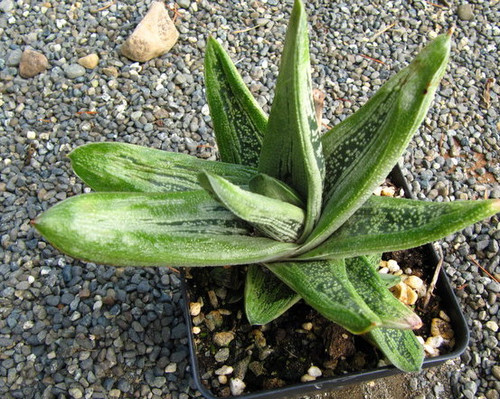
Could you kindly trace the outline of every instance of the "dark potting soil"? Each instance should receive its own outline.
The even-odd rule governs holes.
[[[241,266],[232,267],[202,268],[188,269],[186,275],[190,301],[203,303],[200,315],[192,318],[194,326],[200,329],[194,337],[202,382],[215,396],[226,397],[231,395],[229,384],[224,381],[220,382],[215,372],[224,365],[233,367],[233,372],[226,378],[240,378],[246,385],[245,393],[270,389],[299,383],[313,364],[322,370],[322,379],[352,372],[375,369],[383,357],[381,353],[359,336],[353,335],[341,327],[327,320],[302,301],[295,305],[279,318],[264,326],[250,326],[244,314],[243,293],[246,268]],[[435,266],[428,251],[424,247],[384,255],[384,259],[395,259],[403,271],[412,268],[412,274],[422,278],[428,286],[432,278]],[[421,310],[423,297],[415,304],[415,310],[425,324],[415,333],[425,338],[430,336],[430,321],[440,313],[439,298],[434,295],[425,311]],[[220,347],[214,338],[217,332],[232,332],[234,337],[227,346],[229,351]],[[440,348],[441,354],[446,351]]]

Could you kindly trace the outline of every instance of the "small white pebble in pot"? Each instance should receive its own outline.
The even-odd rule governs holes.
[[[313,365],[313,366],[310,367],[307,372],[310,376],[317,377],[315,378],[322,376],[322,372],[318,367]]]
[[[308,374],[304,374],[301,378],[301,382],[309,382],[317,380],[315,379],[317,378]]]
[[[311,322],[307,322],[302,324],[302,328],[307,331],[311,331],[313,327],[313,324]]]
[[[197,316],[199,315],[201,311],[202,305],[200,302],[192,302],[189,304],[190,310],[190,315],[193,316]]]
[[[387,266],[390,272],[395,272],[400,270],[400,265],[399,267],[398,262],[392,259],[388,261],[387,262]]]
[[[227,384],[227,382],[228,380],[226,375],[219,375],[218,378],[219,383],[223,385]]]
[[[231,378],[230,381],[230,390],[232,395],[237,396],[241,395],[244,391],[246,387],[246,385],[241,379],[237,378]]]
[[[414,289],[418,291],[423,287],[424,283],[422,279],[416,276],[409,276],[404,282],[409,286]]]

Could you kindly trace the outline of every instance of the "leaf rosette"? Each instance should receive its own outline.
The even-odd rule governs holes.
[[[225,50],[213,37],[208,39],[205,60],[206,91],[221,162],[202,160],[188,155],[161,151],[122,143],[87,144],[74,150],[69,156],[75,173],[96,192],[70,198],[46,211],[33,222],[47,240],[62,251],[76,258],[119,266],[204,266],[249,265],[245,289],[245,311],[251,324],[267,324],[302,299],[324,316],[355,334],[363,334],[380,349],[395,366],[406,371],[420,370],[424,350],[411,330],[421,327],[421,320],[412,310],[395,299],[374,267],[380,253],[411,248],[443,237],[499,212],[500,200],[444,202],[439,203],[373,196],[373,191],[391,171],[424,118],[447,65],[450,51],[451,32],[439,36],[428,44],[410,64],[395,75],[359,110],[322,136],[313,103],[306,15],[302,1],[296,0],[290,18],[274,98],[269,117],[264,113],[251,94]]]

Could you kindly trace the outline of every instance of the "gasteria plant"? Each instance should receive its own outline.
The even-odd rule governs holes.
[[[246,314],[251,324],[265,324],[277,317],[301,298],[323,315],[355,334],[363,334],[379,348],[397,368],[408,371],[420,370],[424,351],[411,330],[422,326],[419,317],[393,297],[375,268],[382,252],[407,249],[441,238],[500,211],[500,200],[463,201],[438,203],[374,196],[373,191],[390,172],[425,116],[449,58],[451,32],[437,37],[404,69],[394,76],[358,111],[322,136],[316,119],[312,96],[306,15],[301,0],[295,0],[286,37],[274,99],[268,119],[251,95],[226,52],[214,38],[208,40],[205,62],[206,89],[217,142],[222,163],[202,160],[183,154],[166,152],[120,143],[89,144],[75,149],[70,155],[73,168],[79,177],[98,193],[85,194],[65,200],[39,216],[33,223],[44,237],[56,247],[76,258],[119,266],[203,266],[248,265],[245,290]]]

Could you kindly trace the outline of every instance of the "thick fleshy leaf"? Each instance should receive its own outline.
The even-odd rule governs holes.
[[[323,259],[352,257],[361,255],[400,250],[416,247],[437,240],[493,215],[500,212],[500,200],[453,201],[440,203],[387,197],[372,196],[345,224],[328,238],[323,244],[299,257],[301,259]]]
[[[251,236],[251,228],[214,200],[204,191],[146,194],[138,193],[94,193],[73,197],[58,204],[41,215],[34,221],[34,225],[44,237],[56,247],[71,256],[94,262],[122,266],[209,266],[250,263],[276,259],[290,252],[295,246],[264,238]]]
[[[257,173],[255,169],[238,165],[199,159],[185,154],[169,152],[129,144],[104,142],[88,144],[77,148],[69,154],[75,173],[87,184],[96,191],[147,192],[164,192],[202,190],[197,177],[200,171],[204,170],[224,177],[237,185],[246,185],[253,176]]]
[[[263,266],[254,264],[250,265],[246,274],[245,291],[245,310],[247,318],[250,324],[255,325],[263,325],[268,323],[280,316],[302,298],[296,292],[292,290]]]
[[[208,40],[205,57],[205,78],[207,98],[214,127],[217,144],[222,161],[256,167],[258,164],[263,138],[266,130],[267,118],[244,83],[230,58],[221,45],[212,36]]]
[[[382,282],[386,288],[391,288],[393,287],[402,281],[401,277],[393,274],[387,273],[378,273],[380,278],[381,278]]]
[[[277,277],[297,293],[312,307],[328,319],[340,325],[355,334],[360,334],[382,324],[380,318],[371,310],[358,293],[348,278],[344,260],[335,260],[333,261],[291,262],[267,263],[265,264]]]
[[[223,178],[209,173],[202,173],[199,177],[201,185],[229,210],[237,216],[255,227],[266,236],[278,241],[289,242],[295,242],[299,236],[304,224],[304,210],[286,202],[267,197],[248,191],[242,189]]]
[[[388,328],[374,328],[365,335],[365,338],[374,345],[378,347],[393,365],[399,369],[406,372],[417,372],[421,369],[424,357],[424,351],[423,347],[417,339],[413,331],[409,330],[394,329]]]
[[[429,107],[447,64],[449,56],[451,32],[438,37],[422,50],[412,63],[392,78],[357,112],[325,134],[322,140],[326,171],[324,189],[324,199],[325,203],[320,220],[301,251],[304,252],[318,245],[337,229],[366,201],[377,186],[389,173],[406,148],[409,141],[421,123]]]
[[[265,174],[259,173],[248,182],[249,188],[252,192],[289,203],[304,209],[304,203],[296,191],[281,181]]]
[[[383,326],[388,328],[411,329],[417,329],[422,326],[422,322],[418,316],[408,307],[403,304],[398,300],[394,296],[387,288],[380,276],[377,272],[365,257],[358,257],[345,259],[347,274],[349,279],[355,288],[357,292],[374,313],[381,319]]]
[[[312,96],[306,15],[301,1],[295,0],[287,32],[275,94],[269,118],[267,132],[264,138],[259,165],[259,171],[283,181],[297,191],[306,202],[306,224],[302,235],[303,239],[307,236],[320,216],[322,200],[322,190],[324,169],[322,152],[318,126],[316,119]]]

